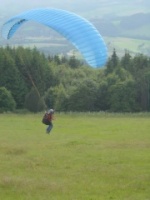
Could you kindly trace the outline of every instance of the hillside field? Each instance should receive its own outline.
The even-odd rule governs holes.
[[[38,38],[36,37],[29,37],[25,40],[26,41],[20,45],[26,48],[28,47],[32,48],[31,49],[35,47],[46,54],[46,55],[65,54],[71,55],[69,54],[73,51],[77,58],[82,58],[82,57],[77,49],[63,38],[61,38],[58,40],[54,40],[54,41],[45,37]],[[126,50],[130,52],[130,54],[134,56],[135,54],[142,53],[149,56],[150,52],[150,41],[148,40],[136,39],[124,37],[104,37],[105,43],[106,41],[106,47],[107,45],[109,55],[112,55],[113,50],[115,47],[118,56],[123,56]],[[20,46],[19,42],[18,44],[12,43],[12,40],[10,40],[10,45],[15,47]]]
[[[106,41],[110,56],[112,53],[112,49],[116,49],[117,54],[121,56],[124,55],[126,49],[128,51],[133,55],[137,54],[142,53],[146,55],[149,55],[150,53],[150,41],[148,40],[143,40],[130,38],[120,37],[105,37],[105,41]]]
[[[45,133],[45,126],[41,123],[42,113],[38,114],[9,114],[0,114],[0,197],[4,200],[72,200],[110,200],[114,199],[119,200],[150,200],[150,117],[149,113],[129,114],[89,113],[55,113],[54,127],[50,135]]]

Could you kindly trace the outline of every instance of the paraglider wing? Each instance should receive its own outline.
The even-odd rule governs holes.
[[[27,11],[13,17],[4,24],[2,30],[2,36],[7,39],[10,39],[15,33],[21,25],[30,20],[40,23],[49,27],[53,29],[62,35],[74,45],[79,51],[83,56],[89,65],[96,68],[97,67],[101,67],[105,65],[107,58],[107,48],[103,39],[99,32],[97,30],[90,22],[83,18],[73,13],[66,11],[58,9],[41,8],[39,9],[35,9]]]

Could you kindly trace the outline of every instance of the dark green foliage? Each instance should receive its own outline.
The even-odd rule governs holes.
[[[135,85],[134,81],[129,79],[124,81],[119,81],[114,85],[111,87],[110,88],[110,92],[109,90],[110,96],[110,110],[114,112],[121,112],[119,111],[126,112],[137,111],[138,109],[138,107],[136,105],[136,97],[134,89]]]
[[[25,101],[25,106],[29,111],[37,113],[35,112],[38,112],[44,110],[46,107],[45,103],[43,99],[43,98],[40,97],[38,91],[34,88],[30,89],[32,90],[27,94]]]
[[[57,96],[56,90],[55,87],[52,87],[48,89],[45,93],[44,99],[46,104],[48,108],[53,108],[54,107]]]
[[[68,109],[72,111],[78,111],[82,112],[87,111],[95,111],[96,109],[95,104],[96,100],[97,86],[96,82],[93,81],[89,79],[85,79],[87,80],[82,81],[74,90],[71,95],[69,101],[69,105]]]
[[[76,68],[80,66],[80,63],[78,59],[76,59],[74,55],[70,57],[69,62],[68,62],[71,68]]]
[[[16,106],[16,104],[14,98],[12,96],[10,91],[9,91],[4,87],[0,87],[0,112],[9,111],[14,111],[14,110]]]
[[[125,112],[150,111],[150,58],[141,54],[132,57],[129,52],[126,51],[123,57],[119,58],[115,49],[109,59],[105,68],[99,69],[94,69],[90,67],[82,65],[80,61],[75,58],[75,56],[68,58],[64,56],[59,57],[58,55],[45,57],[45,55],[41,54],[36,48],[32,49],[20,47],[14,48],[8,47],[4,48],[0,47],[0,87],[5,87],[6,91],[10,91],[12,96],[11,98],[15,100],[16,108],[22,109],[26,108],[32,112],[38,112],[43,110],[46,108],[53,108],[59,111],[100,111]],[[13,110],[15,106],[6,106],[9,110]]]
[[[116,52],[115,48],[112,55],[108,60],[107,65],[107,69],[105,71],[106,75],[113,72],[116,67],[118,66],[119,60],[119,59],[116,53]]]
[[[0,55],[0,86],[6,87],[7,89],[11,91],[12,95],[16,102],[17,108],[19,108],[23,107],[24,103],[24,98],[26,94],[27,90],[24,80],[22,79],[18,69],[13,58],[11,54],[11,49],[8,48],[4,51],[2,48]]]
[[[44,55],[40,54],[40,52],[35,49],[31,50],[30,48],[25,49],[22,47],[14,48],[6,47],[5,49],[3,48],[0,49],[0,86],[3,86],[10,90],[16,102],[17,108],[22,109],[24,108],[25,102],[25,96],[28,94],[32,87],[36,88],[37,92],[38,90],[38,95],[43,96],[44,92],[51,86],[52,86],[54,81],[53,77],[53,73],[51,68],[47,59]]]

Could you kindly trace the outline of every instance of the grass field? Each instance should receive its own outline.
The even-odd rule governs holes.
[[[150,47],[149,49],[150,43],[150,41],[146,40],[142,40],[129,38],[121,37],[106,37],[105,39],[107,43],[109,48],[110,54],[112,53],[112,49],[116,48],[117,55],[121,54],[121,56],[123,56],[125,52],[125,50],[127,50],[134,55],[138,53],[142,53],[146,55],[149,55]]]
[[[150,200],[150,114],[119,114],[97,113],[77,113],[71,114],[56,113],[56,119],[54,122],[54,127],[50,135],[45,133],[45,127],[41,122],[42,114],[0,114],[0,199],[5,200],[97,200]]]

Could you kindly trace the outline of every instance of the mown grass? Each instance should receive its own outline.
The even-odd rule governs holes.
[[[45,127],[41,122],[42,114],[0,114],[0,197],[4,200],[43,200],[47,199],[54,200],[108,200],[112,199],[121,200],[150,200],[150,114],[123,114],[93,113],[67,113],[69,114],[58,113],[54,122],[54,128],[49,136],[45,132]]]

